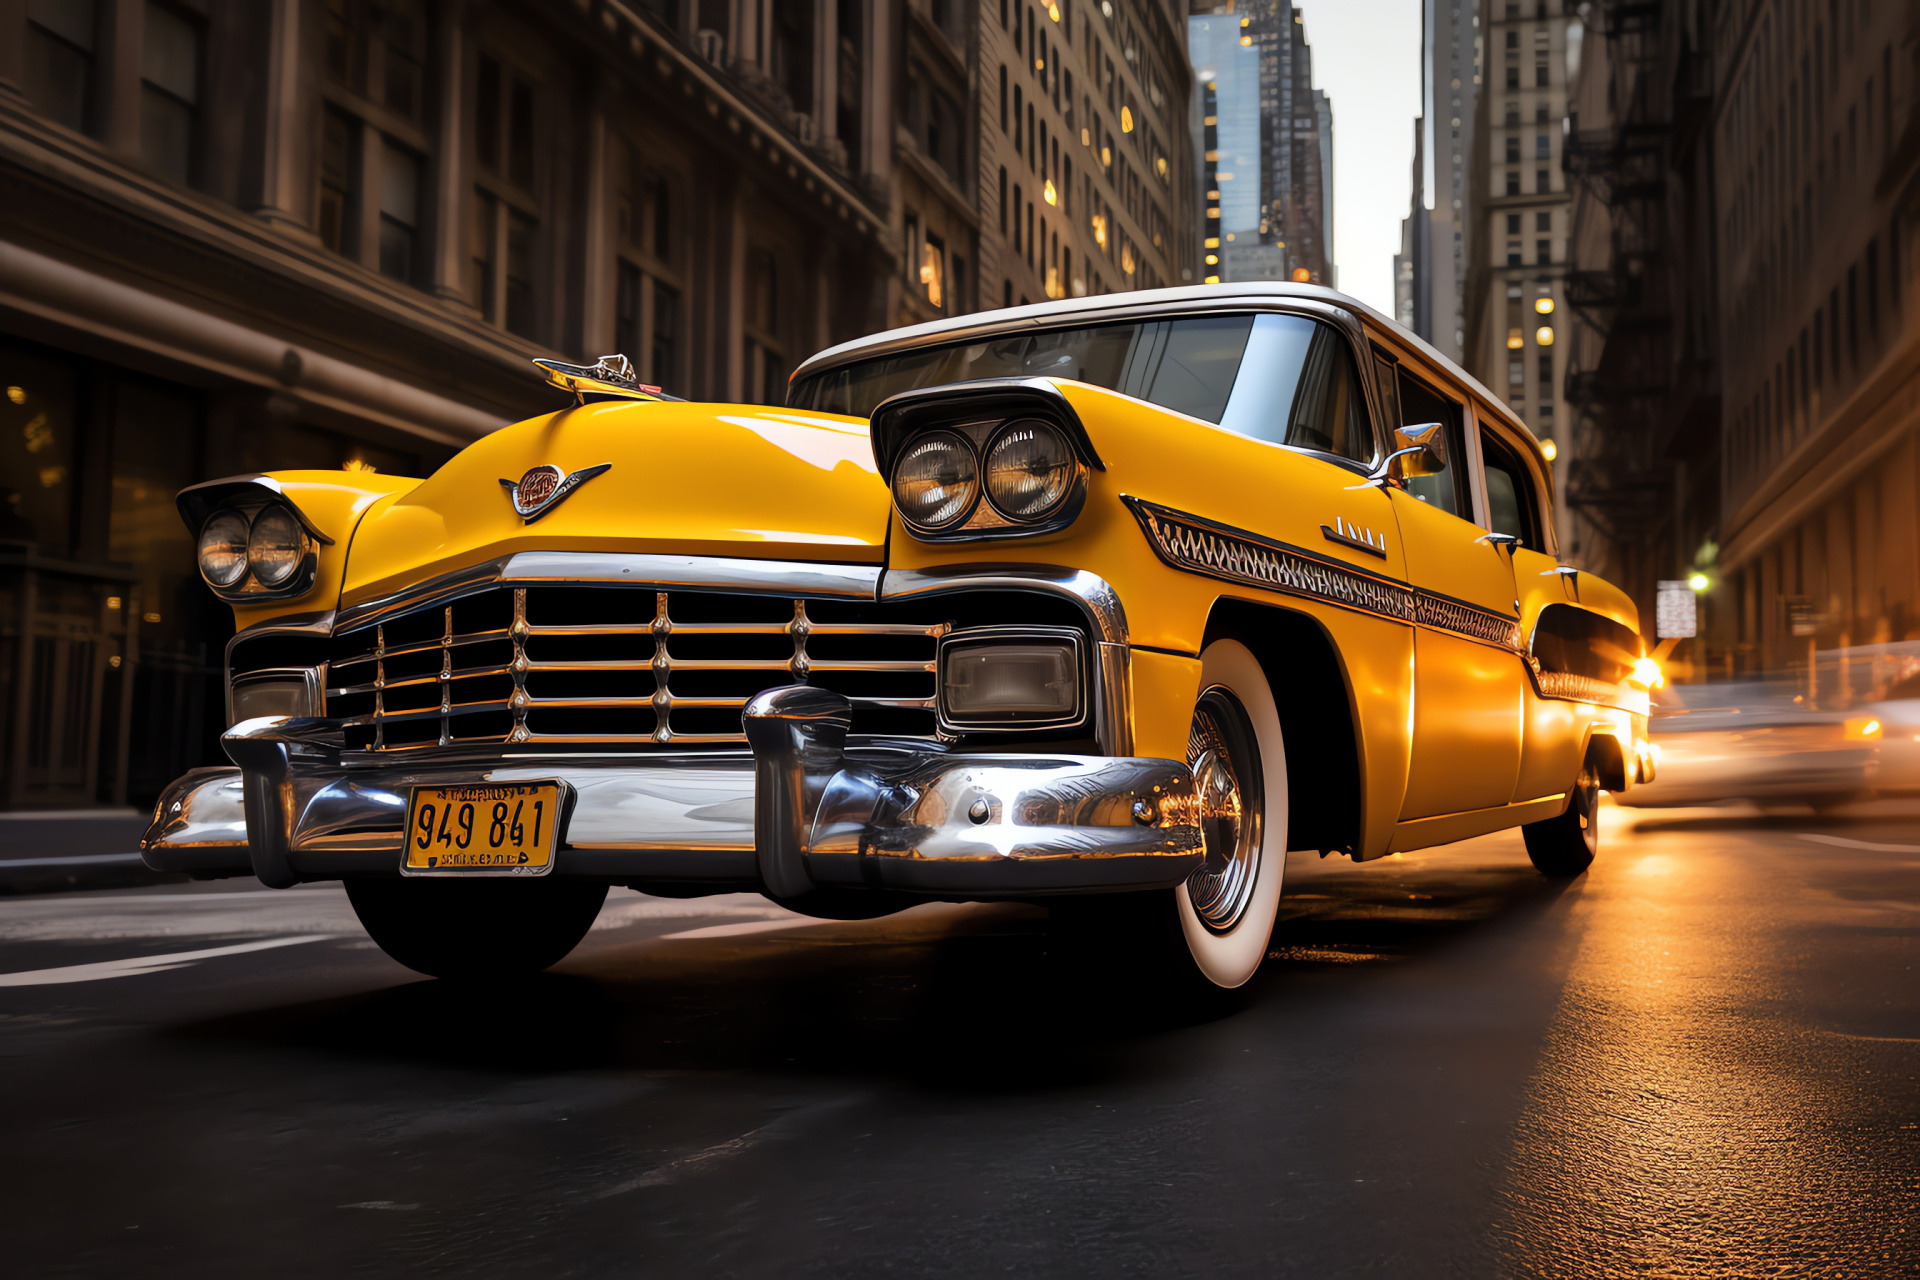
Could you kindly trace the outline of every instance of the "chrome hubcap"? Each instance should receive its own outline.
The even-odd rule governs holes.
[[[1198,815],[1206,861],[1188,880],[1188,896],[1199,921],[1212,932],[1227,933],[1238,923],[1252,896],[1259,869],[1261,813],[1257,748],[1245,712],[1231,694],[1217,687],[1201,695],[1191,727],[1188,760],[1195,776]]]

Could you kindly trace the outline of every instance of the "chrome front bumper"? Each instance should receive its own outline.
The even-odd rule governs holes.
[[[335,721],[267,718],[240,723],[223,740],[239,769],[196,769],[166,790],[142,848],[154,869],[208,875],[253,873],[270,886],[357,875],[398,874],[411,787],[557,779],[573,793],[553,873],[632,883],[733,883],[784,899],[823,889],[886,889],[955,899],[1171,887],[1188,877],[1204,860],[1189,767],[1174,760],[1048,755],[956,755],[919,742],[846,746],[846,700],[816,687],[796,686],[763,692],[745,710],[751,754],[488,754],[403,760],[341,755]]]

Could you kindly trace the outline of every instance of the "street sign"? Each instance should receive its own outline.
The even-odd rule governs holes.
[[[1786,605],[1790,634],[1795,637],[1810,637],[1816,634],[1818,627],[1818,618],[1814,611],[1813,601],[1805,597],[1791,597],[1786,600]]]
[[[1685,580],[1662,580],[1657,583],[1656,612],[1656,636],[1661,639],[1694,637],[1697,633],[1697,609],[1696,594]]]

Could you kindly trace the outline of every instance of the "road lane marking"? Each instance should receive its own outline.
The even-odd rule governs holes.
[[[327,940],[339,935],[317,934],[268,939],[216,948],[128,958],[119,960],[0,974],[0,987],[14,987],[67,984],[158,972],[186,966],[205,959]]]
[[[1879,843],[1861,841],[1843,837],[1806,833],[1800,833],[1800,838],[1812,842],[1843,848],[1879,852],[1920,853],[1920,845]]]
[[[846,923],[842,921],[806,918],[801,919],[757,920],[710,926],[662,935],[661,940],[686,940],[734,937],[759,933]]]

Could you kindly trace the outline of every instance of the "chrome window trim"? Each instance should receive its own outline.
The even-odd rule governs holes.
[[[1317,298],[1255,295],[1243,298],[1203,297],[1078,312],[1066,311],[1038,318],[990,322],[912,338],[900,337],[856,348],[853,344],[814,356],[792,375],[790,383],[847,365],[924,348],[966,345],[971,342],[1065,328],[1100,326],[1174,317],[1188,319],[1214,315],[1286,314],[1328,323],[1347,340],[1355,375],[1365,395],[1375,447],[1372,457],[1365,463],[1318,451],[1233,433],[1236,438],[1271,444],[1369,470],[1379,462],[1392,429],[1374,381],[1364,374],[1370,342],[1360,315],[1342,305]],[[914,390],[931,394],[938,386]],[[1204,424],[1224,430],[1220,423]],[[946,384],[960,388],[970,383]]]
[[[1085,638],[1078,629],[1014,624],[983,626],[949,632],[938,640],[935,705],[938,726],[943,734],[966,734],[1019,733],[1072,728],[1084,724],[1088,717],[1088,669]],[[1069,642],[1072,648],[1075,673],[1075,705],[1068,715],[1046,719],[979,721],[956,720],[950,716],[947,704],[945,675],[949,650],[956,644],[995,640],[1019,641],[1023,639]]]

